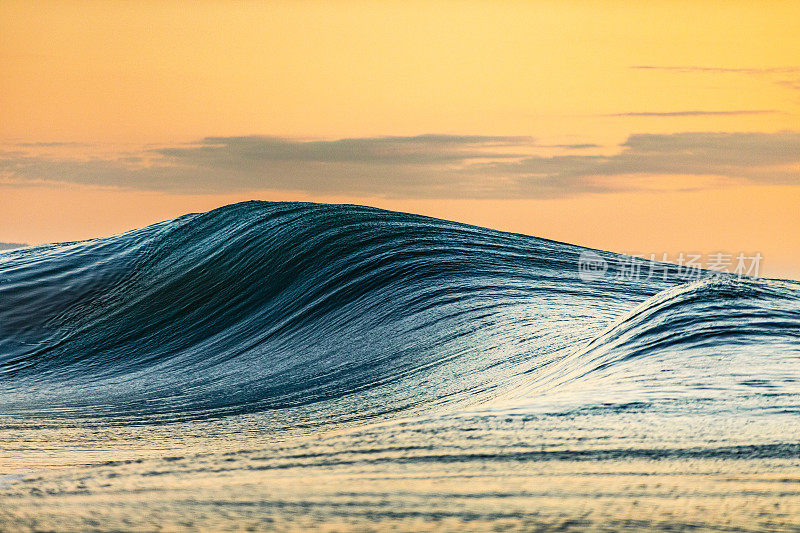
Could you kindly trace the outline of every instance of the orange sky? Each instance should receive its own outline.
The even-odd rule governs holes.
[[[104,235],[181,214],[248,198],[357,202],[448,218],[619,251],[647,253],[704,251],[761,252],[768,275],[800,277],[799,219],[800,155],[796,155],[800,89],[800,5],[796,2],[298,2],[5,2],[0,10],[0,241],[36,243]],[[260,137],[248,137],[246,146],[227,138],[269,135],[283,140],[276,146]],[[449,139],[404,139],[423,134],[449,134]],[[352,139],[338,144],[303,144],[309,140]],[[400,138],[387,148],[383,136]],[[703,157],[711,161],[708,173],[702,167]]]

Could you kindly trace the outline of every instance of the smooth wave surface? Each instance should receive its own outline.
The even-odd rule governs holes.
[[[497,398],[530,400],[575,389],[636,401],[692,399],[741,395],[741,391],[771,392],[796,403],[800,373],[800,309],[797,283],[719,278],[690,282],[675,268],[666,268],[664,275],[632,282],[614,274],[615,255],[597,251],[613,265],[602,278],[582,282],[577,273],[581,247],[429,218],[357,206],[250,202],[187,216],[109,238],[5,252],[0,257],[0,386],[4,415],[70,418],[105,418],[116,423],[180,420],[246,413],[265,413],[276,427],[306,426],[375,418],[396,413],[481,406]]]

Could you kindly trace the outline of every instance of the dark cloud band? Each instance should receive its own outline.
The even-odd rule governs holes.
[[[547,157],[533,155],[538,148],[529,137],[433,135],[344,139],[332,141],[310,141],[273,137],[209,137],[195,144],[120,154],[114,158],[65,159],[55,156],[11,151],[0,154],[0,185],[62,182],[181,193],[214,193],[256,190],[288,190],[322,194],[431,198],[519,198],[556,197],[637,189],[636,180],[624,180],[628,176],[716,176],[724,180],[765,184],[800,184],[800,132],[754,133],[693,132],[670,134],[640,134],[630,136],[615,155],[598,155],[582,151],[595,145],[563,145],[576,153]]]

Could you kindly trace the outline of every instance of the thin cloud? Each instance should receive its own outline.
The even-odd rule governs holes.
[[[796,91],[800,91],[800,78],[795,79],[787,80],[776,80],[774,83],[789,89]]]
[[[713,111],[691,110],[683,111],[655,112],[629,112],[604,115],[604,116],[621,117],[678,117],[701,116],[726,116],[749,115],[758,115],[779,113],[777,110],[727,110]]]
[[[718,67],[696,66],[668,66],[646,65],[636,65],[629,68],[643,70],[656,70],[686,72],[703,72],[726,73],[732,73],[755,74],[759,75],[766,74],[783,74],[800,73],[800,67],[791,66],[787,67],[755,68],[736,68]]]
[[[53,147],[76,146],[85,146],[85,143],[71,142],[63,142],[57,141],[55,142],[22,142],[16,143],[16,146],[25,147]]]
[[[580,143],[578,144],[563,144],[547,145],[547,147],[561,148],[575,150],[579,150],[596,148],[600,148],[601,145],[590,143]]]
[[[763,68],[739,68],[696,66],[668,66],[646,65],[636,65],[629,68],[639,70],[662,71],[669,71],[686,74],[690,74],[694,73],[699,74],[709,73],[726,74],[735,74],[751,76],[763,78],[772,83],[786,88],[792,90],[800,90],[800,67],[796,66],[775,67]]]

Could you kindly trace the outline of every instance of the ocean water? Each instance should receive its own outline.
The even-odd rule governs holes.
[[[625,277],[619,255],[593,250],[609,269],[598,276],[580,277],[581,247],[418,216],[358,206],[249,202],[182,217],[114,237],[0,252],[0,530],[537,530],[800,530],[800,283],[705,273],[699,277],[663,264],[654,276]]]

